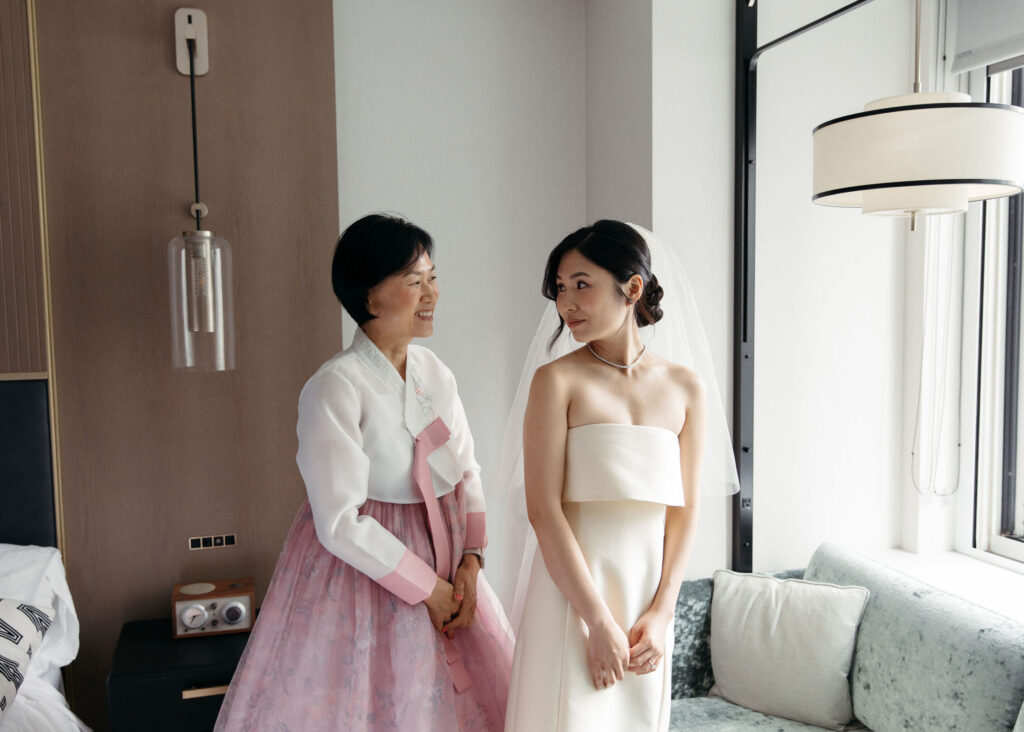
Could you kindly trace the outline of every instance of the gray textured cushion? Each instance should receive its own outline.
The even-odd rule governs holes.
[[[717,697],[699,697],[693,698],[672,700],[670,731],[697,730],[713,732],[741,732],[747,730],[762,730],[774,732],[821,730],[821,728],[799,722],[772,716],[749,710]]]
[[[856,718],[874,730],[935,730],[996,731],[1013,729],[1024,700],[1024,625],[945,593],[891,569],[830,544],[823,544],[814,554],[804,575],[807,580],[868,587],[871,594],[860,628],[851,673],[853,707]]]
[[[672,664],[672,699],[706,696],[714,683],[710,652],[710,612],[713,582],[711,578],[683,581],[675,610],[675,640]],[[804,575],[802,569],[773,572],[769,575],[781,579],[800,578]]]
[[[675,610],[675,638],[672,663],[672,698],[702,697],[707,695],[714,682],[710,657],[710,609],[713,580],[707,578],[683,582]]]

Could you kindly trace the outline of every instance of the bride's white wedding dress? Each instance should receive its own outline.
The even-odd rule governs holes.
[[[597,589],[625,634],[652,603],[660,582],[663,560],[666,505],[684,505],[678,435],[659,427],[599,423],[569,428],[567,436],[563,510],[584,556]],[[515,652],[505,732],[665,731],[669,728],[671,693],[672,623],[666,631],[665,654],[656,671],[642,676],[627,670],[623,680],[606,689],[595,689],[589,672],[586,627],[550,576],[540,551],[533,560]]]

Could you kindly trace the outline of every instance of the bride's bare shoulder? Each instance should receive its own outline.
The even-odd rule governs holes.
[[[582,365],[579,348],[554,360],[538,368],[533,378],[534,383],[549,386],[564,384],[574,377],[579,371]]]
[[[691,398],[704,397],[705,385],[700,375],[697,371],[685,366],[656,355],[657,365],[664,369],[664,374],[673,385],[681,389]]]
[[[574,371],[578,369],[583,365],[590,363],[590,359],[580,352],[586,349],[578,348],[546,364],[538,369],[538,374],[542,369],[554,374],[560,374]]]

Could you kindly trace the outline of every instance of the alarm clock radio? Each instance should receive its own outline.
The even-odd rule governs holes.
[[[250,631],[253,623],[254,589],[253,577],[209,582],[183,583],[174,586],[172,596],[172,611],[174,626],[174,638],[183,638]]]

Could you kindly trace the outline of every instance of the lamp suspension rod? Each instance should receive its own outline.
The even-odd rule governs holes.
[[[827,23],[855,9],[872,1],[873,0],[857,0],[826,15],[776,39],[756,49],[749,62],[749,70],[753,71],[761,54],[774,47],[803,34],[819,26]],[[919,6],[921,0],[917,0]]]
[[[921,93],[921,0],[916,0],[915,5],[915,73],[913,89],[914,93]]]
[[[195,48],[195,39],[189,38],[186,42],[189,54],[192,130],[195,198],[196,205],[194,210],[197,230],[202,230],[200,207],[198,164],[196,111],[195,94],[194,56]]]

